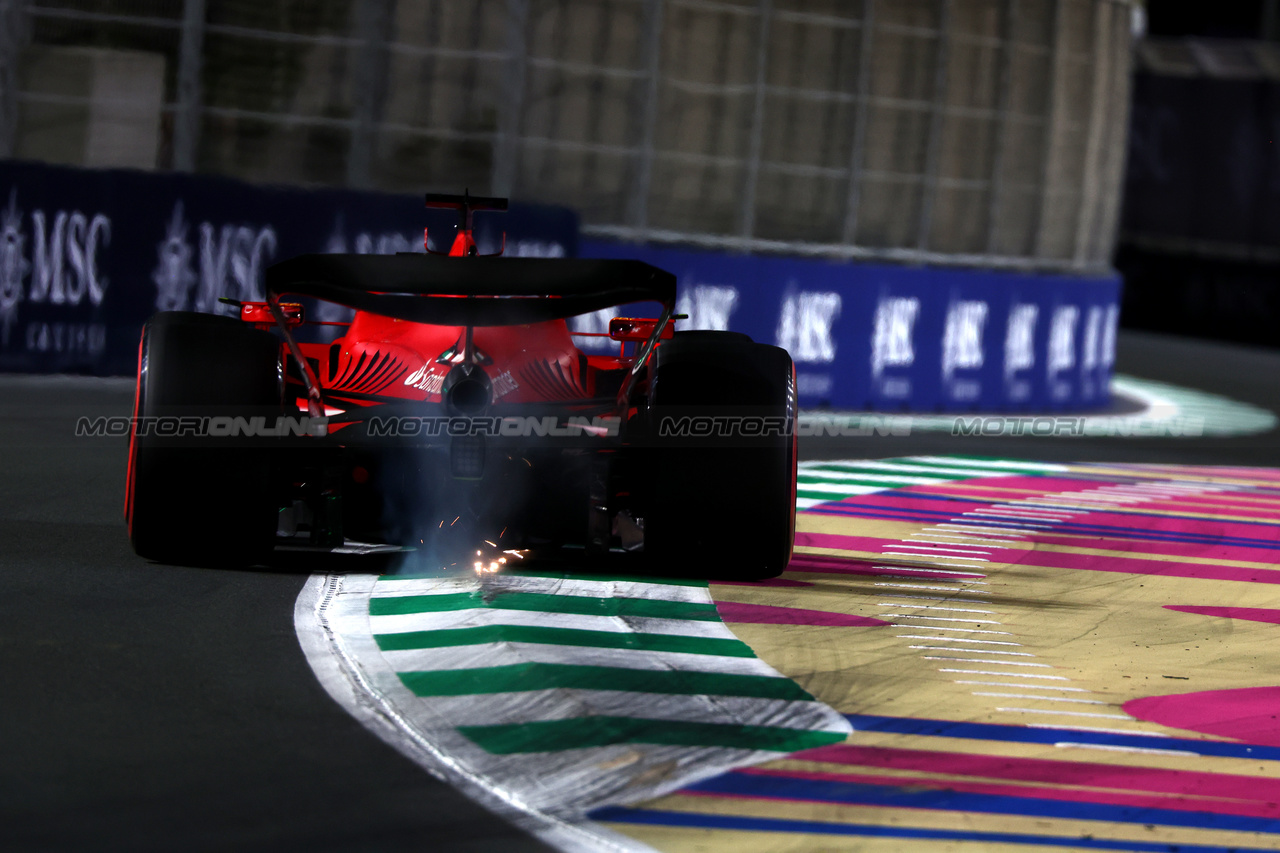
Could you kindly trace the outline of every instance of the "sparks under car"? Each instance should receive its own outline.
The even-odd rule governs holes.
[[[125,510],[133,547],[140,556],[175,563],[249,564],[267,559],[274,546],[302,541],[318,548],[376,542],[415,550],[444,568],[491,565],[490,557],[508,551],[634,551],[663,572],[760,578],[776,576],[789,562],[794,535],[796,458],[794,367],[786,351],[729,331],[674,331],[676,287],[673,275],[638,261],[479,256],[472,234],[472,210],[505,210],[506,200],[428,195],[428,206],[457,208],[460,223],[449,254],[304,255],[276,264],[265,272],[266,301],[237,303],[239,318],[179,311],[156,313],[142,329]],[[618,312],[606,333],[618,346],[612,354],[588,354],[577,346],[566,318],[636,304],[644,317]],[[304,313],[319,300],[347,307],[349,322],[311,325]],[[305,331],[339,330],[336,339],[303,340]]]

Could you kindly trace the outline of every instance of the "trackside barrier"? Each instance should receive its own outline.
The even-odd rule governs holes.
[[[801,404],[903,411],[1023,411],[1083,409],[1106,404],[1113,362],[1119,279],[814,261],[578,240],[578,217],[566,208],[513,204],[507,216],[476,218],[481,252],[495,251],[505,229],[508,254],[642,259],[678,275],[684,328],[734,329],[787,348],[796,360]],[[422,251],[420,226],[427,225],[437,248],[447,247],[455,222],[451,212],[423,210],[421,196],[349,191],[262,187],[224,178],[117,170],[106,171],[0,161],[0,371],[127,375],[134,371],[139,326],[156,310],[230,311],[218,298],[261,299],[262,273],[273,262],[302,253]],[[612,311],[574,323],[578,331],[607,332]],[[604,338],[578,338],[583,348],[613,346]]]
[[[898,411],[1010,411],[1081,410],[1106,405],[1113,368],[1120,282],[1118,275],[1097,278],[945,268],[913,267],[739,255],[583,240],[579,252],[586,257],[640,259],[678,275],[680,311],[691,316],[680,327],[742,331],[758,340],[786,347],[795,360],[801,406]]]

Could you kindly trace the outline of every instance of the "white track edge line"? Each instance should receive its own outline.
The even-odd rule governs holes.
[[[340,576],[311,575],[294,603],[294,631],[315,676],[330,696],[366,728],[434,776],[458,788],[486,808],[511,821],[515,826],[562,850],[585,853],[606,850],[622,853],[653,853],[653,848],[589,822],[571,823],[534,808],[461,765],[413,729],[364,678],[322,615],[325,607],[337,594],[344,579]]]

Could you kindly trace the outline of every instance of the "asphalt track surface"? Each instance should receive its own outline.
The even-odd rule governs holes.
[[[133,385],[125,381],[0,376],[0,574],[0,850],[302,850],[542,849],[540,845],[430,776],[369,733],[330,699],[314,678],[298,646],[292,619],[294,602],[311,569],[241,572],[171,567],[141,561],[130,550],[120,514],[126,449],[121,441],[72,437],[78,416],[128,415]],[[1280,437],[1274,432],[1252,436],[1204,439],[1040,438],[956,438],[932,432],[907,437],[815,440],[801,445],[802,458],[863,458],[956,453],[1036,459],[1280,466]],[[1118,372],[1202,389],[1280,412],[1280,353],[1129,333],[1119,337]]]

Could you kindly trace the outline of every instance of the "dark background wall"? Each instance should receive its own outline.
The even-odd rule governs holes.
[[[1190,36],[1224,38],[1268,38],[1276,25],[1277,3],[1273,0],[1231,0],[1225,3],[1179,2],[1175,0],[1150,0],[1146,5],[1147,31],[1151,36]]]
[[[1161,2],[1148,3],[1147,36],[1136,45],[1129,154],[1115,264],[1126,280],[1121,322],[1125,327],[1280,346],[1280,127],[1280,1],[1262,0],[1214,4]]]

